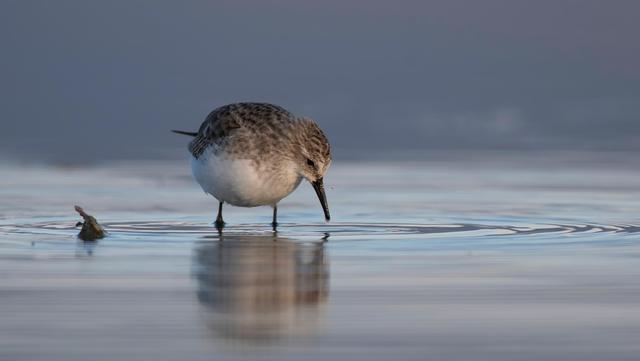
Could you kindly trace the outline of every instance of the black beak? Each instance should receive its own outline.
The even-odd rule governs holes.
[[[317,195],[323,209],[326,221],[330,221],[330,215],[327,201],[324,189],[323,182],[323,178],[320,178],[315,181],[311,183]]]

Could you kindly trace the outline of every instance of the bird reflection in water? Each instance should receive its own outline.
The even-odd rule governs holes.
[[[223,240],[216,242],[208,242],[199,246],[196,251],[194,273],[198,286],[197,297],[203,307],[207,324],[219,337],[251,341],[268,341],[303,335],[313,335],[319,330],[322,318],[323,304],[327,301],[329,273],[323,242],[307,243],[274,236],[225,236]]]

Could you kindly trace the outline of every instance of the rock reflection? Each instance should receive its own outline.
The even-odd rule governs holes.
[[[276,340],[292,336],[316,334],[322,320],[322,306],[326,301],[328,294],[329,271],[323,243],[303,243],[274,236],[225,236],[223,241],[207,243],[197,248],[195,260],[194,275],[198,284],[198,301],[204,306],[207,325],[219,336],[226,338],[257,341]]]

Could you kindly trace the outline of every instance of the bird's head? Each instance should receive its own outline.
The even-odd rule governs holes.
[[[303,118],[298,122],[303,131],[299,133],[300,135],[298,142],[300,146],[300,151],[297,157],[296,162],[298,166],[298,171],[300,175],[311,183],[320,201],[327,221],[330,220],[330,215],[327,201],[324,189],[323,178],[331,163],[331,156],[330,145],[326,137],[322,131],[314,121],[307,118]]]

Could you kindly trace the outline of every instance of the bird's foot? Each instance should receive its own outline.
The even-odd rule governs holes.
[[[271,223],[272,227],[272,228],[274,232],[278,230],[277,229],[278,223],[277,222],[273,222]]]
[[[217,219],[214,224],[216,228],[220,231],[224,228],[226,223],[222,220],[221,219]]]

